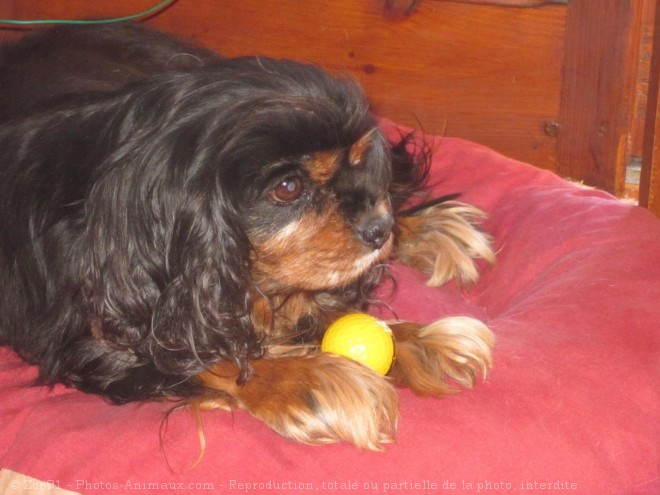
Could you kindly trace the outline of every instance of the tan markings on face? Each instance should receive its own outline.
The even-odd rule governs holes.
[[[376,131],[376,129],[372,129],[352,145],[349,152],[349,164],[356,167],[361,165],[363,162],[363,158],[366,152],[369,148],[371,144]]]
[[[341,155],[339,151],[334,150],[332,151],[325,151],[314,153],[305,165],[305,169],[307,170],[312,181],[319,186],[324,186],[330,181],[340,166],[341,162]]]
[[[318,290],[338,287],[352,282],[380,259],[388,255],[392,246],[391,239],[379,250],[371,249],[357,239],[335,206],[319,214],[310,212],[299,220],[289,224],[269,239],[256,245],[253,257],[254,276],[261,290],[267,293],[294,290]]]

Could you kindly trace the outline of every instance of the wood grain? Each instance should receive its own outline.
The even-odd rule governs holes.
[[[639,61],[636,79],[636,92],[635,97],[633,121],[631,129],[631,137],[630,150],[632,155],[636,157],[642,157],[643,151],[644,130],[646,121],[647,99],[650,77],[651,60],[653,52],[654,24],[657,0],[639,0],[642,4],[642,15],[640,33],[640,44]]]
[[[469,3],[487,5],[497,5],[524,8],[530,8],[554,4],[561,4],[565,5],[569,3],[569,0],[443,0],[446,1],[454,1],[462,3]]]
[[[648,103],[646,115],[646,127],[644,137],[644,149],[640,190],[640,205],[646,207],[660,217],[660,2],[656,5],[655,22],[655,32],[653,42],[653,55],[649,80]]]
[[[625,168],[631,154],[630,143],[636,93],[636,83],[640,46],[642,3],[628,0],[573,0],[569,3],[566,33],[566,49],[560,118],[561,129],[558,146],[558,172],[563,175],[618,194],[623,193],[625,186]]]
[[[385,14],[385,0],[307,0],[303,9],[298,1],[274,0],[243,0],[239,2],[219,2],[215,0],[179,1],[149,22],[153,25],[186,36],[231,56],[253,54],[292,58],[319,63],[332,70],[350,73],[362,82],[379,113],[400,123],[421,128],[431,133],[458,136],[480,142],[514,158],[547,168],[556,168],[556,137],[545,133],[546,123],[558,120],[565,13],[565,8],[555,6],[525,9],[423,0],[407,18],[394,20]],[[25,17],[64,17],[77,18],[124,15],[153,5],[153,0],[119,0],[93,3],[86,0],[32,0],[29,4],[13,0],[15,15]]]
[[[567,5],[539,5],[547,0],[307,0],[304,8],[295,0],[243,0],[238,2],[179,1],[147,22],[157,27],[190,38],[230,56],[254,54],[316,62],[334,71],[348,73],[364,84],[377,112],[398,122],[436,134],[458,136],[488,145],[503,154],[619,194],[624,190],[625,168],[630,157],[642,155],[653,14],[658,0],[571,0]],[[153,6],[153,0],[120,0],[90,3],[86,0],[7,0],[0,3],[0,17],[33,18],[91,18],[126,15]],[[22,30],[2,30],[0,39],[15,38]]]

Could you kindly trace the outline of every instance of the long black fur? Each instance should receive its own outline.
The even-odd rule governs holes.
[[[252,320],[250,233],[279,220],[261,217],[256,203],[268,180],[262,173],[264,165],[315,151],[348,146],[375,125],[362,92],[352,81],[331,76],[315,66],[263,58],[226,59],[130,23],[118,26],[54,28],[30,36],[0,53],[0,343],[13,346],[27,360],[39,366],[41,384],[63,383],[122,402],[168,396],[185,396],[199,392],[192,377],[220,359],[238,362],[244,380],[249,377],[248,360],[262,356],[263,349]],[[425,164],[410,157],[405,139],[391,150],[383,141],[380,159],[390,163],[392,200],[398,208],[425,179]],[[382,271],[376,268],[348,287],[314,295],[331,306],[358,307],[366,302]],[[301,330],[314,325],[300,321]]]

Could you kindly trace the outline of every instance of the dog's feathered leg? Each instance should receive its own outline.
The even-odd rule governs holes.
[[[308,444],[324,444],[344,441],[349,442],[362,449],[381,450],[383,445],[393,440],[398,418],[398,396],[391,382],[365,366],[343,357],[319,353],[306,356],[290,356],[251,361],[252,377],[242,385],[236,384],[237,368],[232,362],[224,362],[213,366],[197,378],[207,392],[190,400],[199,409],[235,407],[244,409],[283,436]]]
[[[397,386],[407,387],[419,395],[441,396],[457,392],[456,384],[470,389],[474,386],[479,376],[485,378],[492,365],[492,348],[495,340],[491,331],[481,321],[468,317],[448,317],[427,325],[408,322],[399,322],[389,323],[394,334],[396,346],[396,360],[389,374]]]
[[[495,256],[491,246],[491,238],[480,229],[480,222],[485,218],[485,214],[475,207],[453,200],[432,204],[426,207],[418,207],[398,213],[396,217],[397,233],[397,256],[401,262],[430,274],[427,284],[431,286],[439,286],[454,279],[459,283],[468,285],[477,281],[479,276],[475,260],[482,259],[491,264],[495,263]]]

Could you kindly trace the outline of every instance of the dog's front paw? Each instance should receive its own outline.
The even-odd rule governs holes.
[[[204,385],[230,394],[237,405],[265,423],[279,434],[302,443],[313,444],[324,444],[344,441],[349,442],[362,449],[381,450],[384,444],[393,441],[398,419],[398,395],[390,381],[364,366],[349,359],[329,354],[316,354],[305,357],[285,357],[252,361],[254,375],[245,385],[239,386],[211,370],[201,374],[200,379]],[[210,398],[201,408],[206,409],[214,407]]]
[[[397,241],[397,256],[401,262],[430,274],[427,284],[431,286],[439,286],[455,278],[459,283],[468,284],[476,282],[480,276],[474,259],[482,259],[492,264],[496,261],[489,236],[479,229],[479,224],[486,215],[475,207],[455,201],[448,201],[443,203],[425,208],[408,215],[404,214],[397,217],[398,236]]]
[[[397,358],[390,374],[398,386],[406,386],[418,394],[439,396],[454,393],[458,390],[455,384],[472,389],[479,376],[485,378],[492,365],[492,350],[495,339],[491,331],[481,321],[467,317],[448,317],[427,325],[405,322],[389,324],[395,335]]]

